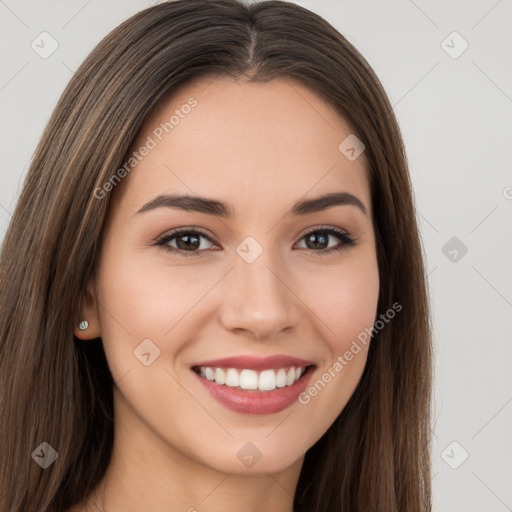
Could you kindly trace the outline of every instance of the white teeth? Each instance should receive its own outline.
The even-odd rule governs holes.
[[[232,368],[231,368],[227,370],[225,383],[226,385],[231,387],[235,387],[239,386],[239,374],[237,370]]]
[[[259,377],[258,384],[258,389],[263,390],[272,390],[276,388],[276,373],[272,370],[266,370],[261,372]]]
[[[277,372],[276,377],[276,387],[277,387],[281,388],[286,386],[286,373],[284,369],[281,369]]]
[[[275,389],[293,385],[301,376],[305,372],[305,368],[300,368],[290,367],[288,371],[284,368],[276,370],[266,370],[259,372],[249,369],[244,369],[240,370],[233,368],[224,369],[220,368],[204,367],[200,367],[199,372],[201,376],[220,385],[226,385],[230,387],[239,387],[246,390],[252,390],[271,391]]]
[[[225,372],[221,369],[220,368],[216,368],[215,371],[215,377],[214,379],[216,383],[221,385],[224,384],[225,384],[226,380]]]
[[[252,390],[258,389],[258,375],[256,371],[247,369],[243,369],[240,374],[239,384],[242,389],[254,389]]]

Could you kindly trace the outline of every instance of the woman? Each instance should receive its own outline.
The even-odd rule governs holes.
[[[178,0],[145,9],[114,29],[90,54],[64,91],[34,156],[2,250],[0,265],[1,420],[0,507],[1,512],[122,510],[271,511],[430,511],[430,435],[431,348],[424,266],[405,154],[397,122],[382,86],[365,60],[349,42],[321,17],[290,2],[268,1],[247,5],[231,0]]]

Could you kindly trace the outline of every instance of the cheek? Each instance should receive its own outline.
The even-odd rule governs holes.
[[[140,396],[139,404],[145,403],[144,393],[169,387],[170,376],[164,371],[169,360],[187,344],[189,333],[184,329],[196,311],[194,307],[210,286],[211,276],[206,283],[198,273],[179,265],[172,267],[163,263],[165,259],[157,251],[147,250],[142,255],[131,247],[125,247],[120,243],[111,245],[111,250],[106,252],[100,267],[99,282],[101,335],[107,359],[115,381],[130,373],[129,377],[123,381],[123,387],[130,386],[129,382],[137,382],[136,389],[132,390],[133,397]]]
[[[332,355],[345,352],[353,341],[362,332],[373,325],[377,312],[377,307],[379,292],[379,276],[376,258],[370,254],[366,257],[355,254],[338,265],[326,267],[316,271],[314,280],[308,279],[308,286],[303,286],[305,301],[314,312],[324,326],[322,330],[325,334],[325,340],[329,347]]]
[[[155,252],[147,256],[139,257],[135,255],[122,258],[110,257],[105,260],[104,270],[101,275],[102,293],[105,303],[116,315],[116,319],[126,327],[135,337],[151,333],[159,337],[163,336],[182,318],[189,312],[214,281],[211,275],[195,268],[177,265],[165,265],[165,260]],[[113,321],[106,316],[107,323]],[[108,263],[115,260],[115,264]]]
[[[299,398],[299,402],[309,416],[318,419],[314,429],[309,434],[312,442],[325,432],[341,412],[357,387],[364,370],[371,341],[370,333],[376,319],[379,290],[379,277],[376,259],[369,257],[351,260],[344,265],[340,265],[335,273],[332,268],[316,275],[315,283],[319,286],[310,287],[307,296],[312,309],[318,316],[322,328],[324,347],[321,363],[305,391]]]
[[[132,248],[125,251],[106,251],[100,266],[99,281],[99,311],[101,326],[101,334],[112,371],[121,374],[133,365],[134,351],[145,340],[149,339],[156,345],[161,356],[157,362],[158,367],[167,357],[176,354],[187,341],[190,329],[205,303],[204,299],[208,292],[219,280],[224,270],[214,273],[205,265],[188,266],[179,264],[165,265],[165,256],[152,251],[147,255],[138,255]]]

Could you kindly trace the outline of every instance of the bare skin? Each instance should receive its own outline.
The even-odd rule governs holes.
[[[138,150],[150,136],[158,143],[116,187],[102,243],[99,267],[89,287],[90,298],[82,315],[89,323],[88,330],[75,332],[83,341],[101,336],[114,381],[115,421],[114,454],[105,479],[88,500],[67,512],[144,512],[240,512],[293,512],[293,499],[306,451],[323,435],[343,409],[358,384],[366,362],[368,346],[363,347],[308,404],[295,403],[273,414],[246,414],[230,410],[207,393],[191,367],[198,362],[237,355],[268,356],[282,353],[315,362],[311,384],[327,372],[363,330],[372,326],[376,318],[379,281],[369,185],[366,177],[364,155],[351,162],[337,148],[352,130],[327,102],[291,79],[258,83],[208,78],[186,85],[158,106],[146,122],[132,150]],[[194,195],[225,202],[233,211],[232,219],[164,207],[136,213],[142,206],[160,194]],[[335,192],[347,192],[359,198],[367,213],[351,203],[299,216],[287,213],[297,201]],[[155,242],[174,228],[197,228],[211,239],[200,236],[187,254],[182,235],[166,243],[171,252]],[[160,142],[152,131],[193,97],[197,103]],[[331,227],[341,229],[355,239],[355,244],[322,255],[321,251],[345,244],[331,233],[311,244],[309,232]],[[145,338],[161,350],[159,356],[147,367],[133,353]],[[248,441],[257,447],[262,456],[252,468],[244,465],[236,454]],[[263,252],[249,264],[236,250],[247,237],[254,239]]]

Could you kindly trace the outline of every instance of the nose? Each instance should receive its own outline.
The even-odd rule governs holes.
[[[301,317],[301,301],[298,295],[297,285],[293,283],[289,272],[285,272],[282,267],[273,264],[264,251],[256,261],[249,263],[238,257],[235,266],[229,274],[225,286],[224,298],[220,310],[220,320],[224,328],[235,333],[247,333],[259,340],[277,338],[281,332],[286,330],[291,331],[297,326]]]

